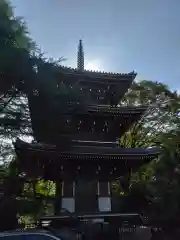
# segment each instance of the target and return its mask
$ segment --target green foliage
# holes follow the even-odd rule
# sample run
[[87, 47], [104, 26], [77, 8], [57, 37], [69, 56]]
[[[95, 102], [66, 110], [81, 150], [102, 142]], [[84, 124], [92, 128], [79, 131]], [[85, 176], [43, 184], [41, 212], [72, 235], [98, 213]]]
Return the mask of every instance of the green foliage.
[[[16, 18], [13, 14], [12, 8], [8, 2], [4, 0], [2, 0], [0, 4], [0, 71], [1, 75], [0, 84], [0, 94], [1, 100], [7, 100], [3, 98], [8, 97], [11, 98], [16, 96], [16, 91], [20, 86], [25, 74], [27, 74], [27, 64], [29, 60], [29, 55], [30, 51], [35, 47], [32, 41], [28, 36], [27, 28], [25, 24], [21, 18]], [[10, 101], [5, 101], [5, 105]]]
[[[125, 105], [151, 105], [144, 117], [129, 130], [121, 139], [120, 144], [125, 147], [151, 147], [157, 145], [162, 148], [162, 153], [158, 159], [145, 166], [141, 167], [138, 172], [132, 173], [130, 184], [129, 194], [132, 204], [136, 205], [136, 209], [149, 215], [154, 219], [168, 220], [177, 217], [180, 211], [180, 193], [179, 189], [180, 177], [180, 155], [179, 151], [180, 131], [180, 120], [179, 116], [180, 106], [180, 96], [175, 92], [170, 91], [165, 84], [149, 81], [143, 81], [138, 83], [134, 83], [131, 89], [124, 98], [122, 104]], [[143, 201], [143, 204], [139, 204]], [[145, 208], [142, 207], [144, 204]]]
[[54, 182], [50, 181], [45, 181], [41, 180], [40, 182], [39, 180], [36, 186], [36, 193], [41, 195], [42, 196], [55, 196], [56, 190], [56, 186]]
[[31, 199], [21, 199], [17, 200], [18, 204], [18, 208], [20, 216], [21, 215], [32, 215], [38, 213], [42, 207], [42, 200], [40, 199], [35, 199], [37, 200]]
[[149, 81], [141, 81], [143, 82], [134, 83], [131, 89], [125, 96], [122, 102], [123, 105], [132, 105], [136, 106], [141, 105], [148, 106], [148, 110], [141, 120], [134, 125], [123, 137], [121, 140], [121, 145], [129, 147], [149, 147], [153, 145], [159, 141], [160, 134], [166, 133], [176, 128], [179, 123], [180, 98], [180, 96], [175, 92], [171, 92], [165, 84]]
[[[5, 0], [1, 0], [0, 3], [0, 141], [1, 139], [0, 146], [2, 155], [0, 157], [1, 161], [10, 160], [9, 158], [13, 153], [11, 144], [10, 140], [17, 136], [21, 130], [20, 127], [21, 114], [23, 110], [23, 115], [25, 115], [23, 109], [26, 107], [27, 109], [27, 104], [23, 103], [21, 89], [22, 91], [22, 85], [25, 79], [28, 76], [31, 69], [31, 65], [30, 53], [35, 50], [35, 45], [31, 39], [29, 38], [27, 29], [25, 24], [22, 18], [14, 17], [13, 10], [9, 2]], [[21, 111], [18, 110], [21, 108]]]

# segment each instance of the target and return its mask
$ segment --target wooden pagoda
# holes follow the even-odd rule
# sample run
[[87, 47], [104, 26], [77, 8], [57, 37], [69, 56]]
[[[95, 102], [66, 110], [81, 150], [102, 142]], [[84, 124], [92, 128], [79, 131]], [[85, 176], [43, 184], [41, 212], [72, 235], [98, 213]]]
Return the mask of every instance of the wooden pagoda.
[[72, 109], [73, 104], [70, 102], [63, 114], [59, 114], [58, 105], [53, 104], [53, 100], [44, 96], [44, 92], [38, 87], [32, 90], [32, 94], [28, 96], [31, 115], [32, 126], [35, 139], [32, 143], [27, 143], [18, 139], [15, 144], [15, 149], [18, 157], [18, 161], [21, 172], [26, 173], [26, 176], [31, 179], [38, 178], [55, 181], [57, 185], [59, 197], [59, 209], [64, 208], [68, 209], [70, 212], [96, 214], [99, 212], [117, 212], [112, 203], [112, 182], [132, 171], [137, 169], [143, 164], [147, 163], [158, 156], [160, 150], [154, 149], [125, 149], [120, 146], [118, 139], [136, 122], [140, 119], [147, 110], [147, 106], [132, 107], [134, 106], [125, 107], [118, 105], [124, 95], [130, 87], [136, 76], [134, 72], [123, 74], [119, 74], [103, 72], [95, 72], [84, 70], [84, 55], [82, 47], [82, 42], [80, 42], [78, 54], [78, 63], [76, 69], [60, 67], [58, 71], [59, 76], [56, 86], [58, 90], [64, 85], [69, 87], [78, 89], [80, 95], [84, 96], [86, 100], [86, 104], [85, 108], [79, 108], [74, 111]]

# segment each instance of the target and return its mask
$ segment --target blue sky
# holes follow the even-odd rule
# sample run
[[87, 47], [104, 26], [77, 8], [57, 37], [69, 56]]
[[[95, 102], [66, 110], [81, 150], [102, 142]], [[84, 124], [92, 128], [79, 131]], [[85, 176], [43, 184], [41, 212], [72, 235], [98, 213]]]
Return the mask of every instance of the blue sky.
[[138, 79], [142, 79], [158, 81], [166, 83], [173, 89], [180, 89], [180, 0], [84, 0], [10, 0], [15, 8], [15, 14], [24, 17], [27, 23], [32, 37], [41, 48], [43, 52], [49, 56], [56, 58], [63, 56], [68, 60], [63, 64], [69, 66], [76, 67], [76, 63], [77, 47], [79, 39], [83, 39], [85, 54], [85, 67], [90, 68], [114, 72], [128, 72], [134, 70], [138, 72]]

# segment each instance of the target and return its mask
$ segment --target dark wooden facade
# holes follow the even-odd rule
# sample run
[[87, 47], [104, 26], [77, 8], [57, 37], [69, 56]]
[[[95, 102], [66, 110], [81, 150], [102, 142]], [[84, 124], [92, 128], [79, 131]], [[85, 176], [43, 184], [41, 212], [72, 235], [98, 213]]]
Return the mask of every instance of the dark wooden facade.
[[104, 147], [102, 143], [100, 144], [96, 143], [96, 145], [92, 142], [83, 143], [74, 141], [70, 147], [65, 151], [60, 150], [55, 146], [51, 145], [33, 144], [29, 144], [18, 140], [15, 145], [17, 154], [20, 160], [22, 171], [28, 172], [29, 176], [34, 177], [38, 176], [47, 179], [55, 181], [56, 179], [69, 181], [75, 181], [80, 179], [89, 180], [89, 181], [93, 179], [99, 181], [111, 181], [126, 174], [130, 170], [137, 170], [141, 165], [149, 162], [159, 154], [159, 150], [155, 149], [148, 149], [144, 150], [140, 149], [123, 149], [114, 143], [115, 147]]
[[[86, 109], [78, 110], [72, 113], [70, 110], [65, 114], [63, 116], [55, 112], [54, 113], [50, 112], [48, 116], [44, 115], [49, 113], [47, 109], [46, 110], [45, 114], [41, 113], [39, 112], [40, 106], [36, 105], [36, 112], [34, 112], [35, 116], [33, 119], [34, 130], [36, 134], [36, 138], [39, 142], [43, 142], [56, 144], [61, 141], [60, 139], [62, 135], [69, 137], [74, 140], [93, 141], [100, 141], [105, 142], [114, 141], [125, 133], [133, 123], [137, 122], [147, 110], [147, 106], [134, 108], [132, 107], [119, 107], [113, 108], [106, 106], [87, 106]], [[68, 106], [71, 108], [71, 105]]]
[[117, 105], [128, 89], [131, 85], [136, 76], [136, 74], [134, 71], [129, 73], [123, 73], [115, 74], [117, 73], [99, 72], [91, 71], [83, 70], [85, 71], [80, 71], [76, 69], [64, 67], [60, 67], [57, 79], [57, 87], [61, 87], [64, 84], [70, 88], [75, 88], [79, 90], [79, 94], [81, 94], [88, 97], [88, 102], [91, 104], [101, 105], [102, 104], [109, 105], [110, 103], [111, 97], [114, 97], [114, 105]]
[[[131, 85], [136, 76], [134, 72], [123, 74], [104, 73], [102, 72], [81, 71], [74, 69], [60, 67], [54, 73], [56, 81], [50, 83], [51, 89], [49, 88], [48, 79], [44, 82], [35, 81], [33, 88], [29, 93], [28, 98], [34, 136], [38, 142], [55, 143], [60, 142], [59, 137], [63, 134], [72, 134], [72, 139], [94, 140], [109, 141], [113, 141], [113, 134], [118, 132], [117, 127], [126, 130], [132, 123], [140, 118], [145, 110], [145, 107], [137, 109], [119, 108], [110, 108], [113, 106], [117, 106], [127, 90]], [[40, 68], [39, 72], [46, 70]], [[122, 127], [118, 126], [122, 123]], [[125, 123], [126, 128], [123, 127]]]
[[[82, 71], [75, 69], [61, 67], [54, 73], [57, 79], [51, 86], [54, 91], [49, 91], [45, 83], [41, 83], [37, 82], [34, 86], [28, 97], [33, 131], [35, 140], [33, 143], [25, 143], [18, 139], [15, 144], [15, 147], [18, 158], [18, 163], [20, 171], [26, 174], [29, 179], [41, 178], [54, 181], [58, 185], [59, 203], [59, 212], [61, 208], [69, 208], [69, 211], [81, 213], [114, 212], [117, 210], [112, 200], [112, 183], [123, 175], [127, 175], [136, 170], [143, 164], [147, 163], [159, 155], [159, 150], [155, 149], [124, 149], [120, 147], [118, 140], [129, 128], [143, 116], [147, 109], [147, 106], [131, 107], [118, 106], [124, 95], [128, 90], [136, 76], [134, 72], [123, 74], [117, 74], [100, 72]], [[58, 91], [63, 91], [62, 88], [75, 89], [77, 94], [82, 97], [83, 101], [68, 99], [63, 107], [62, 96]], [[38, 71], [44, 71], [44, 69], [39, 68]]]
[[[35, 179], [37, 178], [54, 181], [58, 187], [59, 199], [59, 208], [66, 208], [71, 212], [75, 212], [78, 214], [88, 213], [94, 214], [100, 212], [117, 212], [122, 211], [119, 201], [120, 201], [119, 197], [113, 194], [113, 182], [121, 177], [121, 176], [131, 174], [132, 171], [136, 171], [142, 165], [148, 163], [153, 159], [157, 157], [160, 153], [158, 149], [148, 149], [144, 150], [140, 149], [123, 149], [119, 147], [117, 143], [80, 142], [74, 141], [66, 151], [63, 151], [55, 146], [33, 143], [35, 144], [28, 144], [18, 140], [15, 145], [18, 158], [19, 167], [20, 171], [26, 173], [27, 179]], [[56, 210], [57, 208], [57, 201], [56, 203]]]

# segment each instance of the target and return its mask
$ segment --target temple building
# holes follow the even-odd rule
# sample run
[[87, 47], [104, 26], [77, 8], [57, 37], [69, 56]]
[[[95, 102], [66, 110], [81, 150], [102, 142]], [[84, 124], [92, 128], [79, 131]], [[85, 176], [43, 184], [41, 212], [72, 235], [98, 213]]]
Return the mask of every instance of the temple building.
[[[147, 149], [131, 148], [133, 149], [124, 148], [120, 145], [119, 140], [128, 129], [135, 123], [140, 120], [147, 110], [148, 106], [124, 106], [120, 104], [121, 100], [130, 87], [137, 75], [134, 71], [127, 73], [114, 73], [90, 71], [84, 69], [84, 54], [82, 41], [80, 40], [78, 49], [77, 64], [77, 68], [59, 67], [56, 73], [56, 90], [61, 89], [64, 85], [70, 89], [74, 88], [78, 91], [78, 95], [84, 98], [85, 104], [69, 102], [66, 109], [62, 112], [58, 104], [62, 99], [56, 95], [47, 97], [43, 89], [37, 84], [28, 97], [31, 116], [32, 127], [35, 141], [31, 143], [26, 143], [18, 138], [15, 144], [15, 148], [18, 158], [19, 167], [21, 172], [25, 173], [28, 179], [42, 179], [54, 181], [56, 185], [56, 213], [64, 208], [71, 212], [80, 213], [89, 213], [94, 214], [102, 212], [106, 213], [119, 211], [113, 199], [113, 183], [122, 176], [127, 175], [136, 170], [142, 165], [148, 163], [159, 155], [159, 150], [152, 148]], [[74, 108], [74, 105], [79, 106]]]

